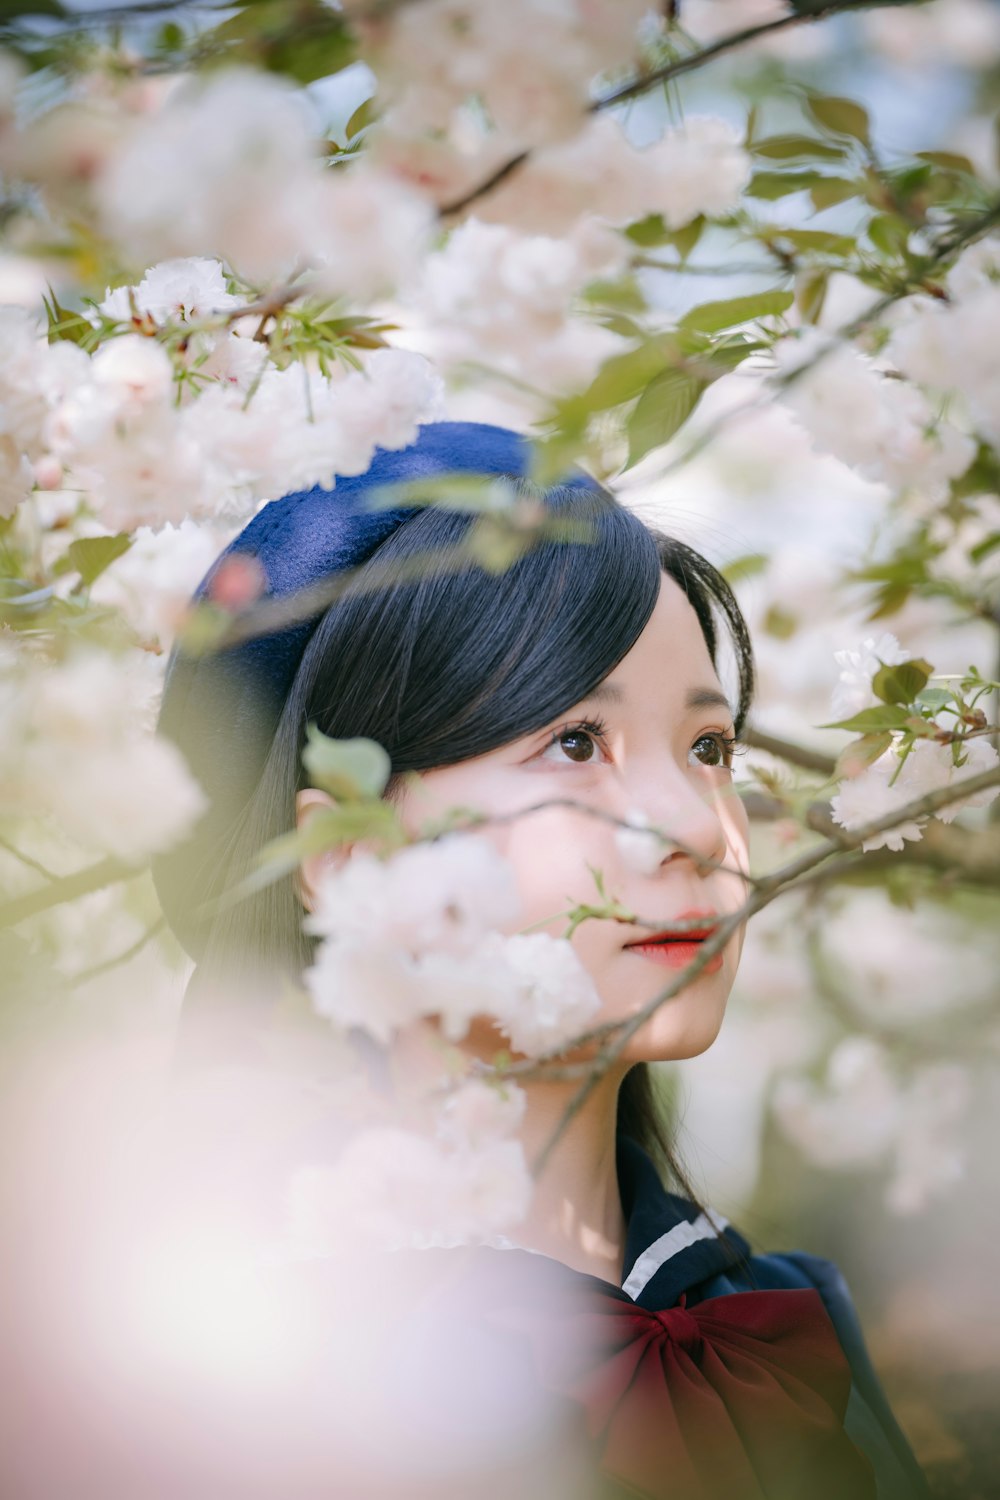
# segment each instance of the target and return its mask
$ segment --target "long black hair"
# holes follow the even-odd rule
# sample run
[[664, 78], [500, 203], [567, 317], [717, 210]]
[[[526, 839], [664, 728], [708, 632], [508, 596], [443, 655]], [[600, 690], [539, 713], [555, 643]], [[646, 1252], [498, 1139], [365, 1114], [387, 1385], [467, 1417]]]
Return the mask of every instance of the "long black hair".
[[[679, 585], [696, 612], [713, 664], [728, 637], [736, 670], [735, 721], [738, 735], [749, 711], [755, 676], [744, 617], [725, 578], [694, 549], [648, 526], [600, 486], [540, 488], [512, 474], [505, 481], [556, 515], [590, 524], [588, 541], [542, 540], [503, 572], [472, 564], [457, 573], [424, 565], [414, 578], [413, 559], [454, 550], [473, 519], [469, 513], [433, 505], [414, 510], [370, 555], [348, 592], [319, 615], [285, 698], [259, 779], [247, 791], [242, 814], [192, 873], [191, 889], [202, 900], [218, 895], [250, 873], [264, 844], [295, 827], [295, 794], [309, 782], [301, 760], [309, 722], [333, 738], [368, 737], [385, 746], [393, 770], [386, 794], [391, 800], [403, 773], [450, 765], [487, 752], [543, 726], [592, 691], [630, 650], [652, 613], [664, 571]], [[281, 979], [297, 980], [312, 960], [317, 940], [302, 931], [303, 907], [291, 874], [218, 914], [209, 925], [185, 1004], [188, 1025], [212, 1005], [213, 994], [239, 992], [243, 1005], [270, 1004]], [[639, 1063], [627, 1075], [619, 1095], [619, 1127], [637, 1139], [692, 1197], [673, 1153], [649, 1066]]]

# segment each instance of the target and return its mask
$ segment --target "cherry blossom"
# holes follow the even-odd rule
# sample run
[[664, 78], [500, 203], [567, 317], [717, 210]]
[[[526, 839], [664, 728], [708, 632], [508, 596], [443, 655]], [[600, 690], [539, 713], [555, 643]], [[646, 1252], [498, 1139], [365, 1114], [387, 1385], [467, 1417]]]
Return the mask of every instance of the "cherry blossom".
[[848, 719], [878, 702], [872, 686], [872, 679], [882, 665], [895, 665], [907, 660], [910, 655], [891, 632], [883, 632], [877, 636], [866, 637], [856, 649], [848, 648], [834, 652], [834, 658], [841, 668], [840, 674], [832, 696], [831, 710], [835, 719]]

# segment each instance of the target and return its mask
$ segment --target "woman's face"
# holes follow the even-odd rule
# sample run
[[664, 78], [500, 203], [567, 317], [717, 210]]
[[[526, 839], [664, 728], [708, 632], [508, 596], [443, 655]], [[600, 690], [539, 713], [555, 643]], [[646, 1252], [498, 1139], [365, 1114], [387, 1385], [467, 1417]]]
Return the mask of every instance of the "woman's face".
[[[663, 845], [657, 868], [643, 874], [620, 851], [614, 824], [561, 805], [482, 830], [514, 868], [524, 907], [520, 927], [564, 935], [566, 910], [579, 903], [600, 903], [590, 866], [603, 872], [605, 894], [655, 926], [649, 930], [606, 919], [584, 921], [572, 936], [572, 945], [593, 979], [604, 1005], [596, 1023], [631, 1016], [678, 976], [680, 970], [630, 947], [640, 935], [690, 915], [727, 914], [742, 905], [746, 894], [748, 819], [734, 788], [723, 737], [733, 735], [733, 721], [693, 608], [674, 579], [663, 573], [659, 598], [647, 625], [627, 655], [591, 695], [542, 728], [482, 756], [418, 775], [401, 795], [400, 809], [406, 827], [415, 833], [423, 821], [457, 805], [506, 816], [550, 799], [567, 799], [620, 820], [639, 811], [682, 846]], [[741, 926], [715, 960], [635, 1034], [622, 1058], [626, 1062], [688, 1057], [707, 1049], [718, 1033], [741, 953], [745, 928]], [[469, 1040], [488, 1056], [501, 1044], [493, 1027], [484, 1027]], [[701, 864], [702, 859], [726, 866], [725, 871]]]

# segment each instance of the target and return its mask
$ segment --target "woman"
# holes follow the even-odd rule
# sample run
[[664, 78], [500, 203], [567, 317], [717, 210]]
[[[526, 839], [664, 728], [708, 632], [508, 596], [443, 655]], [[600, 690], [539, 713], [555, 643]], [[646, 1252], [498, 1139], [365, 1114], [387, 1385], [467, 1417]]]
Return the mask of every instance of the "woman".
[[[268, 598], [280, 600], [352, 569], [349, 586], [293, 624], [215, 654], [171, 659], [159, 728], [182, 746], [212, 803], [192, 842], [154, 864], [164, 912], [198, 965], [187, 993], [185, 1027], [197, 1047], [210, 1035], [220, 992], [265, 1017], [285, 977], [300, 981], [316, 950], [303, 916], [348, 850], [312, 853], [298, 869], [235, 905], [217, 899], [252, 871], [259, 849], [333, 800], [309, 782], [301, 759], [309, 722], [334, 739], [365, 737], [386, 747], [393, 771], [385, 794], [411, 833], [451, 807], [474, 807], [494, 820], [480, 830], [514, 868], [521, 911], [512, 927], [564, 931], [558, 913], [595, 899], [593, 869], [641, 923], [590, 920], [571, 939], [601, 1001], [596, 1023], [633, 1016], [696, 954], [698, 942], [745, 899], [747, 818], [731, 784], [732, 756], [749, 709], [754, 675], [745, 625], [725, 580], [693, 550], [648, 528], [581, 472], [542, 492], [527, 482], [530, 448], [518, 434], [477, 423], [433, 423], [403, 452], [379, 452], [368, 473], [265, 506], [213, 566], [197, 595], [217, 599], [249, 558]], [[696, 1497], [867, 1497], [890, 1500], [925, 1494], [922, 1477], [875, 1378], [845, 1286], [833, 1265], [805, 1254], [761, 1255], [696, 1203], [670, 1151], [647, 1064], [702, 1052], [717, 1036], [743, 944], [742, 926], [690, 984], [648, 1018], [569, 1121], [547, 1159], [515, 1244], [432, 1250], [394, 1261], [393, 1346], [374, 1384], [399, 1398], [392, 1410], [401, 1432], [412, 1386], [384, 1373], [417, 1368], [436, 1390], [419, 1411], [462, 1410], [421, 1457], [394, 1471], [386, 1453], [352, 1456], [351, 1494], [359, 1493], [385, 1457], [377, 1494], [590, 1494]], [[475, 496], [455, 502], [455, 476], [502, 481], [521, 499], [520, 515], [554, 528], [508, 567], [496, 567], [476, 523]], [[513, 1369], [558, 1438], [541, 1447], [512, 1416], [504, 1442], [463, 1448], [460, 1434], [504, 1400], [487, 1377], [479, 1404], [461, 1405], [472, 1367]], [[579, 1081], [527, 1080], [520, 1136], [532, 1158], [549, 1141]], [[671, 836], [657, 859], [636, 862], [617, 829], [639, 813]], [[435, 1054], [431, 1019], [409, 1035], [405, 1063], [414, 1077]], [[468, 1060], [496, 1054], [497, 1030], [481, 1017], [459, 1043]], [[658, 930], [685, 918], [696, 924], [686, 944], [655, 942]], [[726, 647], [735, 659], [732, 703], [718, 674]], [[481, 563], [444, 561], [472, 537]], [[452, 1351], [430, 1373], [429, 1349]], [[312, 1326], [341, 1329], [331, 1313]], [[350, 1440], [342, 1427], [329, 1455]]]

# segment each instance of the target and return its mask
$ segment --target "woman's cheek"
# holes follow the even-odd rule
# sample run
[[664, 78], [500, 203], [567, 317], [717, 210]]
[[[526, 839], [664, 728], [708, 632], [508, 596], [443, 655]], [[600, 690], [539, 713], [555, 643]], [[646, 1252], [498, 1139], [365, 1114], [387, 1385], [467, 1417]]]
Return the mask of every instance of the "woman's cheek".
[[[524, 925], [551, 920], [550, 930], [557, 936], [565, 932], [570, 909], [577, 904], [600, 902], [599, 894], [589, 865], [611, 876], [610, 850], [603, 835], [595, 840], [596, 821], [588, 828], [581, 828], [581, 817], [567, 820], [563, 811], [554, 809], [551, 814], [530, 815], [512, 827], [503, 852], [511, 862], [522, 898]], [[584, 923], [578, 933], [597, 928], [598, 923]], [[612, 877], [607, 894], [615, 895]]]

